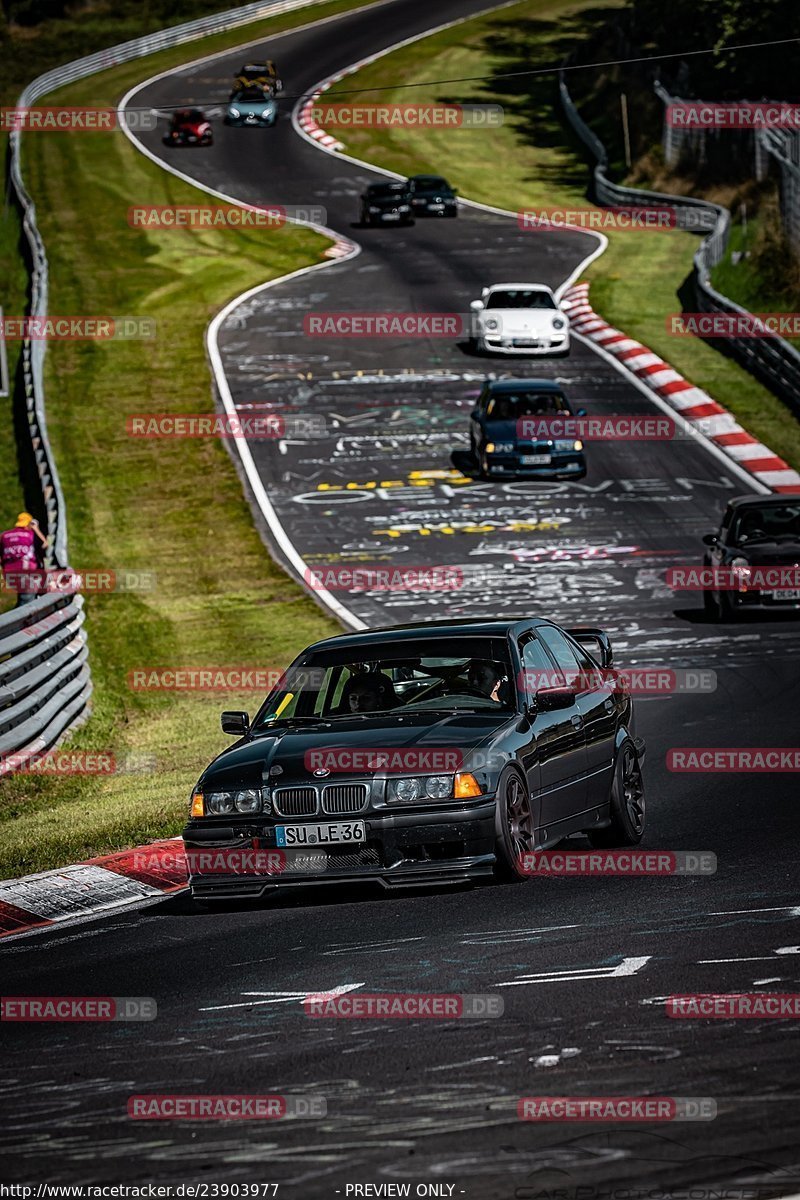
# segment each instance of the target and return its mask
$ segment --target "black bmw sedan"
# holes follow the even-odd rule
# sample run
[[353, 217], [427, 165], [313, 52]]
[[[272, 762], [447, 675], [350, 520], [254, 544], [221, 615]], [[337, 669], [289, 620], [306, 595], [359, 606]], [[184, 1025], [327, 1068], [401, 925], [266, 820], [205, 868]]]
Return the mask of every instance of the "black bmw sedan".
[[444, 177], [423, 174], [410, 177], [406, 182], [410, 195], [412, 210], [415, 216], [423, 216], [455, 218], [458, 214], [456, 192]]
[[800, 497], [789, 495], [750, 495], [732, 499], [728, 504], [718, 531], [702, 538], [707, 548], [703, 566], [712, 568], [713, 572], [703, 592], [704, 606], [709, 617], [727, 619], [748, 611], [796, 613], [800, 611]]
[[251, 722], [245, 712], [222, 713], [222, 728], [238, 739], [204, 771], [192, 794], [190, 819], [183, 833], [193, 897], [205, 900], [259, 896], [274, 889], [296, 884], [376, 881], [386, 886], [460, 882], [476, 877], [524, 878], [526, 853], [550, 847], [569, 834], [585, 831], [594, 847], [637, 845], [644, 831], [643, 741], [635, 736], [631, 696], [616, 682], [608, 637], [600, 630], [565, 630], [545, 619], [439, 621], [342, 635], [310, 646], [290, 667]]
[[413, 223], [413, 215], [410, 195], [406, 184], [402, 182], [389, 182], [370, 185], [361, 197], [360, 214], [360, 224], [368, 226], [389, 224], [408, 225]]

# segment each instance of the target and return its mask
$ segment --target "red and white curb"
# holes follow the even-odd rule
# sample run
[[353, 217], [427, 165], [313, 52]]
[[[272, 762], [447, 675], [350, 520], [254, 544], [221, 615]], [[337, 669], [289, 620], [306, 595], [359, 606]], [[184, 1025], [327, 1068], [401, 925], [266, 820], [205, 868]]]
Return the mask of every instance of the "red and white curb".
[[0, 937], [23, 933], [31, 929], [51, 926], [76, 917], [92, 916], [140, 900], [145, 900], [180, 890], [188, 885], [182, 841], [177, 838], [157, 841], [150, 844], [70, 866], [0, 883]]
[[570, 287], [561, 298], [561, 304], [568, 313], [572, 329], [597, 345], [613, 356], [709, 441], [767, 488], [775, 492], [800, 493], [800, 475], [781, 458], [747, 432], [726, 409], [713, 400], [709, 394], [687, 381], [667, 363], [645, 346], [610, 325], [594, 312], [589, 301], [589, 284], [584, 282]]
[[303, 103], [298, 115], [298, 123], [305, 134], [316, 142], [332, 150], [343, 150], [344, 145], [320, 126], [313, 117], [313, 110], [323, 94], [334, 82], [338, 82], [346, 73], [340, 73], [324, 83], [307, 99]]

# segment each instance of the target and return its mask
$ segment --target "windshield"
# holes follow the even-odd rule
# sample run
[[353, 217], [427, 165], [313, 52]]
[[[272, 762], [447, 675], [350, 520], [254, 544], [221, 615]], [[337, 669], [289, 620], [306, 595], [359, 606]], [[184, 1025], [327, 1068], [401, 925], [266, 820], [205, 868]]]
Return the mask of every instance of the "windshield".
[[490, 398], [487, 406], [486, 417], [488, 421], [514, 421], [524, 417], [544, 414], [569, 412], [569, 406], [563, 394], [555, 392], [529, 391], [527, 392], [499, 394]]
[[265, 103], [265, 96], [263, 90], [257, 87], [247, 89], [239, 92], [234, 98], [237, 102], [248, 102]]
[[367, 194], [370, 199], [392, 199], [396, 200], [401, 199], [407, 194], [405, 188], [399, 186], [385, 185], [376, 185], [369, 188]]
[[416, 178], [413, 182], [414, 189], [417, 191], [450, 191], [450, 186], [446, 180], [440, 177], [424, 176]]
[[486, 300], [485, 305], [486, 309], [542, 309], [555, 310], [557, 306], [553, 298], [547, 291], [526, 289], [513, 290], [493, 290]]
[[308, 657], [292, 668], [269, 695], [253, 724], [256, 729], [280, 721], [332, 721], [370, 714], [472, 711], [507, 713], [514, 711], [516, 697], [506, 644], [502, 639], [466, 637], [457, 639], [442, 639], [430, 644], [435, 654], [426, 653], [428, 640], [370, 648], [322, 652]]
[[749, 506], [735, 516], [732, 529], [731, 540], [733, 544], [740, 545], [759, 540], [772, 540], [783, 537], [793, 540], [800, 540], [800, 501], [758, 506]]

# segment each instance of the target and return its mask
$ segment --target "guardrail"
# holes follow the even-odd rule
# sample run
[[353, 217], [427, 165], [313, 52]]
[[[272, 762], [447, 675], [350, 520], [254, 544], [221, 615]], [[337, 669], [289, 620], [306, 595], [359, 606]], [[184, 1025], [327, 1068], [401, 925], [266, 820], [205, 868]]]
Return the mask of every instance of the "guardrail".
[[92, 688], [88, 664], [82, 596], [44, 596], [0, 616], [0, 775], [16, 769], [33, 755], [50, 747], [85, 714]]
[[[0, 617], [0, 756], [50, 746], [84, 715], [91, 691], [81, 597], [55, 599], [44, 597]], [[65, 568], [68, 564], [67, 520], [62, 489], [47, 432], [44, 381], [45, 341], [35, 339], [23, 341], [17, 379], [18, 429], [23, 411], [27, 425], [28, 445], [19, 447], [20, 457], [31, 463], [39, 491], [39, 515], [43, 515], [49, 539], [45, 566]], [[258, 19], [319, 5], [325, 0], [272, 0], [244, 5], [138, 38], [71, 62], [40, 75], [21, 92], [16, 107], [27, 108], [55, 89], [122, 63], [214, 33], [245, 26]], [[20, 129], [9, 134], [9, 179], [13, 196], [21, 211], [30, 284], [29, 316], [40, 318], [47, 316], [49, 284], [48, 263], [42, 238], [37, 226], [35, 205], [24, 184], [20, 161]], [[38, 618], [46, 628], [39, 633]]]
[[781, 212], [784, 229], [789, 240], [796, 252], [800, 251], [800, 134], [796, 131], [790, 131], [778, 129], [766, 129], [758, 132], [757, 141], [767, 155], [771, 156], [778, 164], [781, 175]]
[[[732, 314], [752, 319], [752, 314], [714, 289], [710, 282], [711, 269], [723, 259], [729, 241], [731, 220], [729, 211], [722, 206], [694, 198], [627, 187], [615, 183], [607, 178], [608, 159], [605, 147], [582, 118], [571, 98], [562, 72], [559, 79], [559, 89], [562, 106], [571, 127], [596, 160], [593, 172], [593, 198], [600, 204], [609, 206], [668, 207], [677, 209], [680, 227], [707, 233], [694, 256], [692, 277], [697, 312]], [[796, 415], [800, 416], [800, 353], [782, 338], [773, 335], [759, 338], [729, 336], [713, 340], [722, 343], [741, 364], [779, 397]], [[657, 82], [655, 92], [666, 105], [676, 100]]]

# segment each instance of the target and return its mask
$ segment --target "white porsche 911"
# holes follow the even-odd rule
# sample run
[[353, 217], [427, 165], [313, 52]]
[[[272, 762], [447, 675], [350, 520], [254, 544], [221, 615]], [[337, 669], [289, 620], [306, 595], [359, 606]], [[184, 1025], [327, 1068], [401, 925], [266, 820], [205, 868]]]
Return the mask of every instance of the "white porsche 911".
[[531, 356], [565, 356], [570, 352], [569, 319], [560, 308], [551, 289], [545, 285], [525, 283], [502, 283], [483, 288], [481, 299], [473, 301], [470, 306], [474, 314], [471, 341], [472, 348], [479, 352], [493, 352]]

